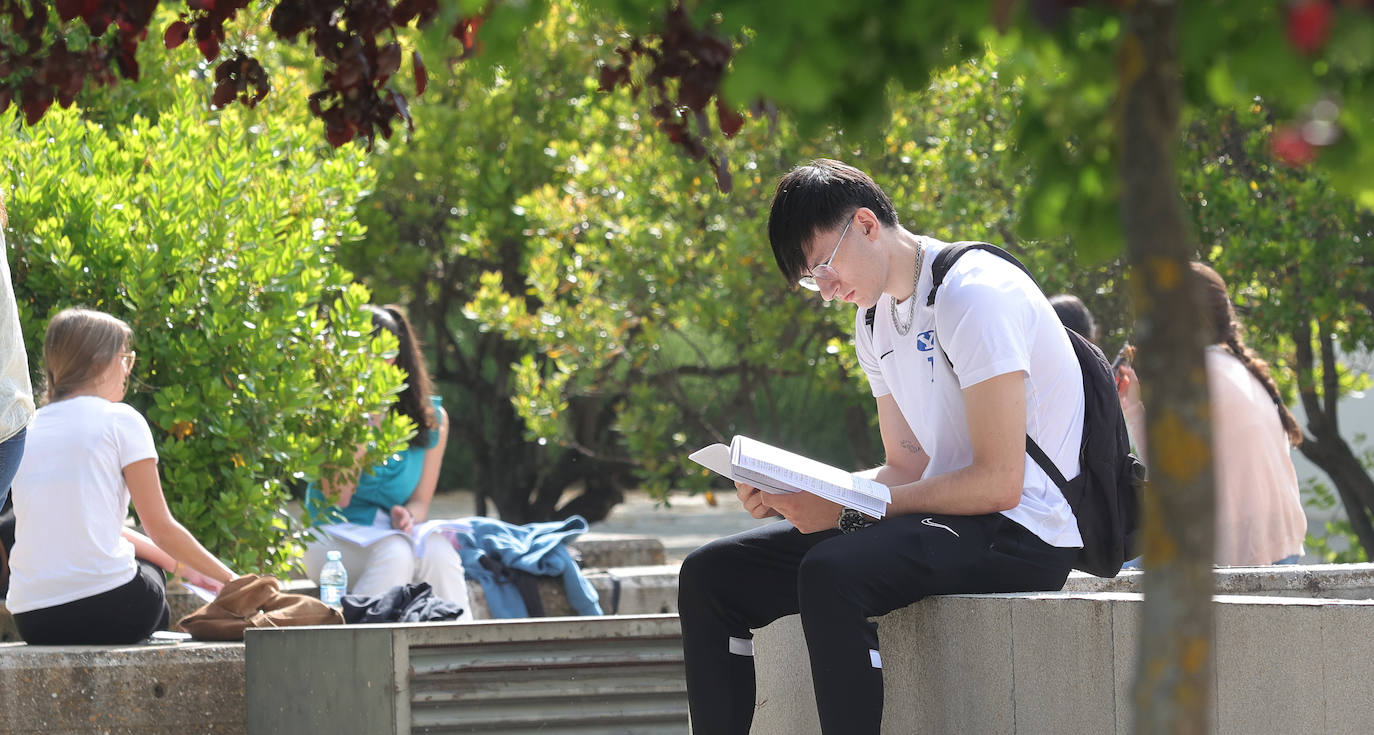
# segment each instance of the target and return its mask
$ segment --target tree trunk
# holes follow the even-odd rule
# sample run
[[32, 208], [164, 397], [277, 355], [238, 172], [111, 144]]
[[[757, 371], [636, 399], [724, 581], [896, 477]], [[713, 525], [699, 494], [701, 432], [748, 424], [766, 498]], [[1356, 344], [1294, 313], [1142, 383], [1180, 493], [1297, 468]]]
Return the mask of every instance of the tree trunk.
[[1329, 476], [1341, 498], [1352, 526], [1368, 558], [1374, 559], [1374, 527], [1371, 523], [1370, 511], [1374, 509], [1374, 481], [1339, 432], [1338, 395], [1337, 369], [1332, 336], [1324, 329], [1318, 332], [1321, 348], [1323, 387], [1319, 396], [1314, 375], [1313, 335], [1310, 321], [1304, 321], [1297, 329], [1294, 336], [1296, 358], [1295, 365], [1299, 386], [1299, 396], [1306, 414], [1308, 433], [1299, 447], [1302, 453]]
[[1202, 329], [1198, 326], [1198, 299], [1189, 285], [1188, 264], [1193, 252], [1186, 234], [1173, 164], [1178, 138], [1179, 81], [1178, 8], [1175, 1], [1129, 3], [1118, 61], [1120, 96], [1116, 110], [1122, 185], [1122, 212], [1137, 322], [1133, 336], [1138, 347], [1136, 364], [1149, 414], [1150, 481], [1143, 497], [1144, 581], [1145, 606], [1134, 692], [1135, 733], [1181, 735], [1206, 732], [1212, 688], [1212, 578], [1214, 503]]
[[1368, 558], [1374, 559], [1374, 528], [1371, 524], [1371, 505], [1364, 499], [1374, 494], [1374, 481], [1342, 437], [1332, 431], [1332, 435], [1315, 438], [1308, 436], [1300, 447], [1301, 452], [1328, 475], [1341, 498], [1352, 527]]
[[612, 481], [602, 473], [585, 479], [583, 492], [566, 503], [556, 511], [555, 517], [560, 519], [575, 515], [581, 515], [590, 522], [594, 522], [605, 519], [614, 507], [624, 500], [624, 494]]

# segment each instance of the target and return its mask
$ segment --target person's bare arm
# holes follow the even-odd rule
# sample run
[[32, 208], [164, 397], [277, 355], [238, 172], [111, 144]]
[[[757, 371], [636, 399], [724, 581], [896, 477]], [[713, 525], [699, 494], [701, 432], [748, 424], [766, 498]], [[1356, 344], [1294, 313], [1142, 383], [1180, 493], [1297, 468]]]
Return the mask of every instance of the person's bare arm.
[[174, 576], [179, 577], [192, 584], [217, 592], [223, 588], [224, 582], [208, 577], [174, 558], [155, 544], [151, 539], [129, 528], [124, 528], [122, 532], [123, 537], [134, 546], [136, 558], [151, 562]]
[[149, 458], [132, 463], [123, 469], [123, 474], [143, 528], [152, 542], [175, 560], [218, 582], [227, 582], [236, 577], [234, 572], [204, 548], [194, 536], [172, 516], [163, 494], [155, 459]]
[[1024, 482], [1025, 464], [1026, 407], [1024, 373], [1018, 371], [999, 375], [964, 389], [963, 393], [973, 456], [971, 464], [965, 468], [892, 488], [893, 500], [888, 513], [895, 515], [925, 512], [958, 515], [977, 515], [1008, 510], [1019, 504]]
[[434, 446], [426, 450], [424, 455], [422, 473], [416, 487], [407, 501], [402, 505], [394, 506], [391, 510], [393, 527], [409, 532], [414, 524], [425, 522], [435, 492], [448, 436], [449, 424], [447, 412], [441, 406], [437, 410], [438, 425], [435, 430], [439, 434]]
[[[885, 464], [859, 473], [889, 486], [912, 482], [920, 478], [929, 462], [929, 458], [922, 448], [891, 394], [877, 398], [880, 431], [885, 451]], [[801, 531], [807, 533], [835, 528], [842, 505], [809, 493], [778, 495], [762, 493], [746, 485], [741, 490], [741, 499], [754, 517], [780, 514]]]

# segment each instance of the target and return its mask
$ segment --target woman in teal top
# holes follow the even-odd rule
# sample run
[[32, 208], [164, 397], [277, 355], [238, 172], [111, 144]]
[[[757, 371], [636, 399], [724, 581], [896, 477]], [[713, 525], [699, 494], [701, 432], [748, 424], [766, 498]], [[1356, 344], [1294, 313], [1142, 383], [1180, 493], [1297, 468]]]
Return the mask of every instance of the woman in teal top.
[[[324, 487], [339, 498], [335, 506], [325, 507], [325, 494], [312, 483], [306, 501], [312, 515], [334, 521], [320, 527], [319, 540], [307, 546], [304, 566], [313, 580], [318, 577], [329, 550], [339, 550], [348, 573], [350, 595], [377, 596], [393, 587], [412, 582], [428, 582], [437, 596], [455, 603], [465, 611], [460, 619], [472, 619], [461, 560], [448, 540], [436, 535], [423, 544], [411, 535], [414, 527], [426, 520], [437, 482], [448, 431], [448, 419], [438, 396], [433, 395], [419, 345], [404, 314], [394, 304], [383, 307], [370, 306], [374, 329], [386, 329], [398, 338], [398, 353], [394, 363], [407, 374], [407, 384], [392, 409], [410, 417], [419, 430], [408, 448], [383, 463], [361, 472], [355, 480]], [[403, 533], [359, 533], [348, 525], [394, 529]]]

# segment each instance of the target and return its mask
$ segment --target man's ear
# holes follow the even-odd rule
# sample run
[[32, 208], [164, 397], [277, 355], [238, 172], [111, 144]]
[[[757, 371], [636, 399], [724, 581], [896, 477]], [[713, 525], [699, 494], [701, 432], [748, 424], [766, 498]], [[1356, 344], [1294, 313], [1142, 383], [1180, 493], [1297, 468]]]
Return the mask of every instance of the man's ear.
[[860, 207], [855, 214], [855, 219], [861, 234], [871, 241], [877, 238], [877, 231], [881, 224], [876, 215], [869, 209], [865, 207]]

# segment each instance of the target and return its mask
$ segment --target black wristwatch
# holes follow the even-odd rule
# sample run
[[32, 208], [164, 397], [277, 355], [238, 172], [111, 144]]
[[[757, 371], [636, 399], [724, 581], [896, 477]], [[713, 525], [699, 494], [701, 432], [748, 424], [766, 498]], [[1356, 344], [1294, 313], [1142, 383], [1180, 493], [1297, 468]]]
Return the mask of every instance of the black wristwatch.
[[842, 509], [839, 515], [836, 527], [845, 535], [872, 525], [876, 522], [859, 511], [848, 507]]

